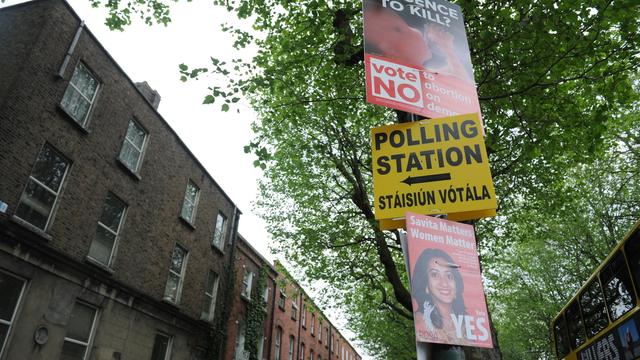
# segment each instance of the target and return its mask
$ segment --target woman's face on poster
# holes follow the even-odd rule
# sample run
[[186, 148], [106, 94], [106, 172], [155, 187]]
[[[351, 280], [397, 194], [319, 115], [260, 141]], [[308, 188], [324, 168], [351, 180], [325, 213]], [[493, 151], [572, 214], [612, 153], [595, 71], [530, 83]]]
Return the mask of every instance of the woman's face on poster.
[[426, 291], [432, 296], [435, 301], [447, 304], [452, 304], [456, 296], [456, 284], [454, 275], [448, 261], [439, 257], [434, 257], [427, 264], [427, 276], [428, 278]]

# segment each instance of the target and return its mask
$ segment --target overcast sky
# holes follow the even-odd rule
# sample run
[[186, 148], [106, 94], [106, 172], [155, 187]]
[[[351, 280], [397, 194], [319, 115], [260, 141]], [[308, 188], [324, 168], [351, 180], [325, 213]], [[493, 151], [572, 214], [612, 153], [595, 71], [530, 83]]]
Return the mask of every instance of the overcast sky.
[[[272, 255], [268, 249], [270, 238], [263, 221], [253, 214], [253, 202], [258, 194], [257, 181], [261, 176], [261, 171], [253, 166], [254, 155], [244, 153], [243, 148], [253, 137], [250, 126], [256, 115], [246, 102], [240, 101], [240, 114], [235, 111], [220, 112], [220, 104], [202, 105], [208, 87], [226, 80], [219, 78], [203, 77], [198, 81], [181, 82], [178, 65], [184, 63], [192, 67], [205, 67], [209, 65], [211, 56], [224, 60], [240, 57], [250, 60], [253, 53], [252, 49], [240, 53], [232, 48], [232, 37], [220, 31], [220, 23], [237, 21], [235, 17], [222, 8], [213, 6], [210, 2], [199, 1], [171, 3], [171, 23], [166, 27], [161, 25], [147, 26], [138, 19], [124, 31], [110, 31], [104, 24], [107, 12], [101, 8], [93, 9], [89, 0], [67, 0], [104, 47], [134, 82], [147, 81], [151, 87], [158, 91], [162, 99], [158, 111], [242, 212], [238, 231], [265, 257], [271, 262], [278, 257]], [[354, 335], [344, 328], [345, 323], [338, 311], [325, 309], [326, 313], [345, 337]], [[25, 1], [7, 0], [0, 7], [14, 5]], [[319, 296], [318, 292], [305, 286], [312, 297]], [[369, 359], [362, 350], [358, 349], [364, 360]]]

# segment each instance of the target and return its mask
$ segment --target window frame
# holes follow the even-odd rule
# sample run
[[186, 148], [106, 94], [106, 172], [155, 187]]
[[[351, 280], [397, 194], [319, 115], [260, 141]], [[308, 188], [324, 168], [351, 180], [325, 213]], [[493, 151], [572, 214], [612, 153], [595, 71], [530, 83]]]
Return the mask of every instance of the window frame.
[[[215, 271], [210, 269], [206, 278], [204, 295], [203, 308], [201, 316], [201, 319], [206, 320], [204, 321], [212, 322], [214, 318], [217, 298], [217, 294], [219, 285], [219, 275]], [[215, 276], [215, 280], [213, 285], [213, 289], [208, 289], [207, 287], [209, 283], [209, 276]], [[209, 309], [205, 309], [206, 302], [207, 298], [211, 299]]]
[[629, 236], [625, 243], [623, 247], [626, 261], [628, 268], [630, 274], [634, 285], [637, 290], [637, 295], [640, 296], [640, 228]]
[[292, 303], [291, 318], [292, 320], [297, 321], [298, 313], [298, 306], [296, 302], [292, 300], [291, 305]]
[[306, 329], [306, 303], [303, 303], [302, 305], [302, 309], [300, 314], [301, 322], [302, 327]]
[[[575, 298], [569, 304], [567, 308], [564, 313], [567, 326], [567, 332], [569, 336], [568, 338], [571, 349], [576, 349], [587, 341], [586, 330], [584, 324], [580, 307], [579, 299]], [[574, 322], [572, 317], [567, 315], [572, 312], [575, 312], [575, 319], [578, 322]], [[568, 315], [574, 315], [573, 313]]]
[[243, 287], [241, 291], [241, 296], [247, 300], [251, 300], [251, 296], [253, 281], [254, 273], [245, 269], [244, 272], [243, 279], [242, 281]]
[[22, 301], [25, 294], [28, 281], [24, 278], [0, 269], [0, 273], [5, 275], [16, 279], [22, 282], [18, 298], [14, 306], [10, 320], [6, 320], [0, 319], [0, 324], [8, 326], [5, 338], [0, 345], [0, 359], [4, 358], [3, 357], [5, 348], [12, 334], [13, 325], [16, 321], [17, 315], [21, 307]]
[[[583, 291], [580, 292], [577, 298], [579, 303], [583, 321], [583, 325], [586, 332], [587, 340], [592, 338], [605, 329], [606, 329], [610, 322], [607, 311], [607, 307], [605, 302], [605, 298], [602, 285], [599, 278], [597, 276], [588, 281], [584, 286]], [[597, 329], [595, 325], [599, 325], [595, 322], [598, 321], [597, 313], [589, 314], [585, 314], [585, 308], [583, 300], [586, 296], [591, 295], [591, 286], [594, 286], [594, 289], [599, 297], [590, 299], [593, 300], [600, 300], [600, 304], [587, 304], [590, 305], [599, 305], [601, 315], [604, 315], [604, 323], [601, 328]]]
[[[199, 202], [201, 188], [191, 179], [189, 179], [186, 186], [184, 195], [183, 202], [180, 213], [180, 217], [192, 226], [194, 226], [196, 217], [197, 209]], [[185, 206], [187, 206], [187, 202], [189, 193], [189, 186], [192, 185], [196, 189], [195, 194], [195, 198], [192, 203], [193, 208], [192, 212], [189, 217], [185, 217]], [[191, 200], [188, 201], [191, 203]]]
[[[225, 239], [227, 231], [228, 225], [228, 219], [226, 215], [222, 211], [218, 211], [215, 224], [214, 225], [214, 229], [212, 237], [212, 245], [219, 250], [223, 251], [225, 243]], [[218, 227], [218, 219], [222, 218], [222, 230], [219, 232], [217, 231]]]
[[159, 331], [155, 333], [153, 346], [152, 349], [152, 357], [153, 355], [153, 348], [155, 348], [155, 342], [157, 337], [160, 336], [164, 337], [168, 339], [167, 344], [167, 346], [165, 350], [165, 353], [162, 360], [169, 360], [171, 359], [174, 336], [163, 332]]
[[310, 334], [315, 337], [315, 322], [316, 318], [314, 313], [312, 313], [310, 329]]
[[246, 326], [243, 321], [240, 321], [237, 328], [236, 337], [234, 348], [233, 360], [240, 360], [245, 359], [246, 345]]
[[[108, 192], [107, 197], [105, 197], [105, 201], [103, 203], [103, 209], [100, 218], [97, 222], [98, 226], [97, 232], [100, 227], [101, 227], [113, 235], [114, 235], [114, 239], [109, 258], [106, 264], [95, 258], [90, 255], [91, 245], [95, 240], [95, 238], [93, 239], [88, 251], [87, 258], [90, 260], [108, 268], [111, 268], [113, 264], [121, 233], [127, 212], [128, 208], [128, 204], [126, 203], [119, 197], [112, 192]], [[109, 227], [102, 223], [102, 213], [104, 213], [104, 206], [109, 195], [111, 195], [123, 204], [124, 206], [118, 225], [117, 231], [115, 233]]]
[[[41, 231], [46, 232], [48, 231], [51, 225], [52, 219], [57, 210], [58, 204], [68, 175], [73, 162], [69, 158], [59, 151], [49, 143], [45, 143], [40, 149], [32, 165], [30, 173], [19, 198], [18, 203], [14, 211], [14, 216], [29, 225]], [[49, 193], [54, 195], [55, 197], [44, 225], [42, 228], [19, 216], [18, 211], [27, 190], [30, 181], [32, 181]], [[62, 159], [66, 161], [66, 165], [64, 173], [61, 178], [57, 192], [51, 189], [33, 176], [34, 169], [42, 152], [47, 148]]]
[[[637, 305], [637, 300], [633, 285], [633, 281], [627, 265], [627, 260], [621, 250], [617, 250], [603, 266], [599, 273], [599, 276], [602, 287], [601, 289], [604, 297], [605, 309], [611, 323], [612, 322], [616, 321], [633, 309]], [[617, 288], [622, 284], [630, 297], [631, 302], [626, 310], [620, 314], [614, 313], [612, 307], [615, 305], [611, 303], [612, 298], [616, 300], [622, 298], [621, 294], [617, 293], [618, 296], [611, 296], [609, 284], [611, 284], [615, 278], [619, 281]], [[626, 277], [627, 283], [625, 283], [623, 277]]]
[[294, 360], [294, 354], [295, 342], [295, 338], [292, 334], [291, 336], [290, 334], [289, 341], [288, 360]]
[[275, 354], [275, 360], [281, 360], [281, 356], [282, 338], [283, 331], [281, 327], [277, 325], [276, 329], [275, 348], [274, 350]]
[[287, 296], [284, 290], [280, 288], [279, 290], [278, 307], [283, 311], [285, 311], [286, 307], [286, 300]]
[[[83, 61], [79, 61], [74, 68], [61, 99], [59, 103], [60, 108], [78, 125], [82, 128], [86, 130], [89, 124], [89, 118], [94, 108], [98, 94], [100, 91], [102, 86], [102, 82], [96, 74]], [[70, 87], [89, 103], [89, 107], [82, 120], [77, 119], [62, 103]], [[95, 80], [97, 84], [92, 98], [88, 99], [77, 87], [72, 81], [77, 69], [81, 67]]]
[[266, 339], [262, 330], [259, 339], [259, 341], [257, 347], [257, 356], [258, 360], [262, 360], [263, 359], [264, 351], [264, 344]]
[[[139, 174], [140, 169], [143, 161], [146, 148], [148, 143], [149, 133], [146, 128], [141, 125], [135, 118], [131, 118], [127, 124], [127, 129], [118, 156], [118, 160], [130, 171], [135, 174]], [[127, 142], [137, 150], [141, 153], [138, 156], [135, 169], [132, 169], [127, 162], [123, 159], [122, 154], [124, 147]], [[126, 137], [129, 133], [129, 124], [132, 123], [144, 132], [144, 136], [142, 145], [140, 149], [132, 142]]]
[[267, 306], [269, 298], [270, 289], [272, 289], [268, 286], [265, 286], [263, 293], [262, 299], [263, 301], [263, 306]]
[[[172, 250], [171, 255], [171, 261], [176, 248], [178, 247], [184, 250], [185, 254], [181, 266], [181, 270], [180, 274], [176, 274], [171, 268], [171, 262], [169, 265], [169, 272], [167, 276], [167, 280], [164, 293], [163, 300], [167, 301], [173, 304], [179, 304], [181, 299], [182, 289], [183, 287], [187, 264], [189, 256], [189, 252], [186, 247], [183, 246], [176, 242]], [[175, 297], [175, 301], [171, 300], [167, 295], [167, 288], [172, 273], [178, 276], [179, 279]]]
[[[554, 346], [556, 353], [559, 357], [564, 358], [571, 350], [571, 346], [569, 338], [567, 323], [566, 324], [564, 313], [559, 317], [554, 321], [552, 325], [553, 333]], [[561, 353], [559, 347], [560, 342], [562, 342], [562, 346], [566, 346], [566, 351]], [[565, 332], [563, 333], [559, 333], [558, 330]]]
[[90, 331], [87, 342], [85, 343], [79, 340], [73, 339], [67, 337], [67, 332], [65, 329], [65, 334], [63, 340], [63, 347], [65, 342], [69, 342], [74, 344], [79, 345], [85, 346], [84, 356], [83, 354], [82, 360], [86, 360], [91, 353], [92, 345], [95, 336], [97, 325], [97, 321], [99, 313], [99, 308], [95, 306], [80, 300], [76, 300], [69, 316], [71, 316], [76, 305], [80, 304], [94, 310]]

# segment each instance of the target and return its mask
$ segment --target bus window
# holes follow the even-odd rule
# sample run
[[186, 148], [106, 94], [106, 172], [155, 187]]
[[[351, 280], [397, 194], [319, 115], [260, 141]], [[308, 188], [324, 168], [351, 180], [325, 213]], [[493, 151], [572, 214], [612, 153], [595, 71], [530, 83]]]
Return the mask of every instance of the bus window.
[[570, 349], [569, 345], [566, 325], [563, 316], [560, 316], [554, 324], [554, 334], [556, 346], [556, 352], [559, 358], [563, 358], [569, 353]]
[[584, 291], [580, 296], [580, 303], [582, 310], [584, 325], [587, 333], [587, 337], [592, 337], [607, 326], [608, 322], [607, 315], [605, 310], [603, 296], [600, 285], [597, 278], [594, 278], [586, 287]]
[[566, 318], [569, 337], [569, 342], [572, 348], [575, 349], [582, 344], [583, 344], [586, 339], [585, 332], [577, 301], [573, 301], [566, 311], [565, 316]]
[[603, 285], [607, 307], [612, 321], [615, 321], [628, 311], [632, 309], [635, 304], [635, 295], [633, 291], [629, 274], [622, 254], [619, 250], [601, 272], [601, 280]]
[[640, 291], [640, 230], [637, 230], [634, 234], [630, 236], [625, 245], [625, 251], [631, 272], [634, 278], [637, 290]]

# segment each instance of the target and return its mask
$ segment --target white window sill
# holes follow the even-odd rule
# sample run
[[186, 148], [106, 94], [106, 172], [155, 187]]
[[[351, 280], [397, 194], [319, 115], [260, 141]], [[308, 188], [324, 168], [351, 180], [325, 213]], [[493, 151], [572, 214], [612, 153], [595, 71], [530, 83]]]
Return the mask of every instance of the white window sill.
[[215, 250], [219, 252], [223, 255], [225, 254], [225, 253], [224, 249], [219, 246], [215, 244], [211, 244], [211, 247], [215, 249]]
[[213, 324], [213, 318], [210, 319], [208, 315], [202, 314], [200, 316], [200, 320], [209, 324]]
[[113, 269], [106, 265], [94, 259], [87, 255], [84, 260], [88, 263], [110, 274], [114, 274], [114, 269]]
[[53, 237], [49, 234], [43, 230], [18, 217], [14, 215], [10, 217], [11, 221], [21, 226], [37, 235], [38, 235], [48, 241], [52, 241]]
[[91, 132], [85, 127], [86, 123], [85, 124], [85, 125], [80, 124], [75, 118], [75, 117], [70, 114], [62, 105], [58, 104], [58, 108], [68, 119], [73, 125], [75, 125], [78, 130], [85, 134], [89, 134]]
[[175, 302], [169, 298], [165, 296], [163, 296], [162, 301], [163, 302], [173, 306], [173, 307], [178, 308], [179, 308], [179, 299], [178, 302]]
[[182, 222], [193, 230], [195, 230], [195, 225], [190, 221], [185, 218], [181, 215], [179, 215], [179, 218], [181, 221]]
[[136, 172], [130, 169], [120, 158], [121, 157], [116, 157], [116, 161], [125, 172], [136, 180], [139, 181], [141, 180], [141, 176]]

